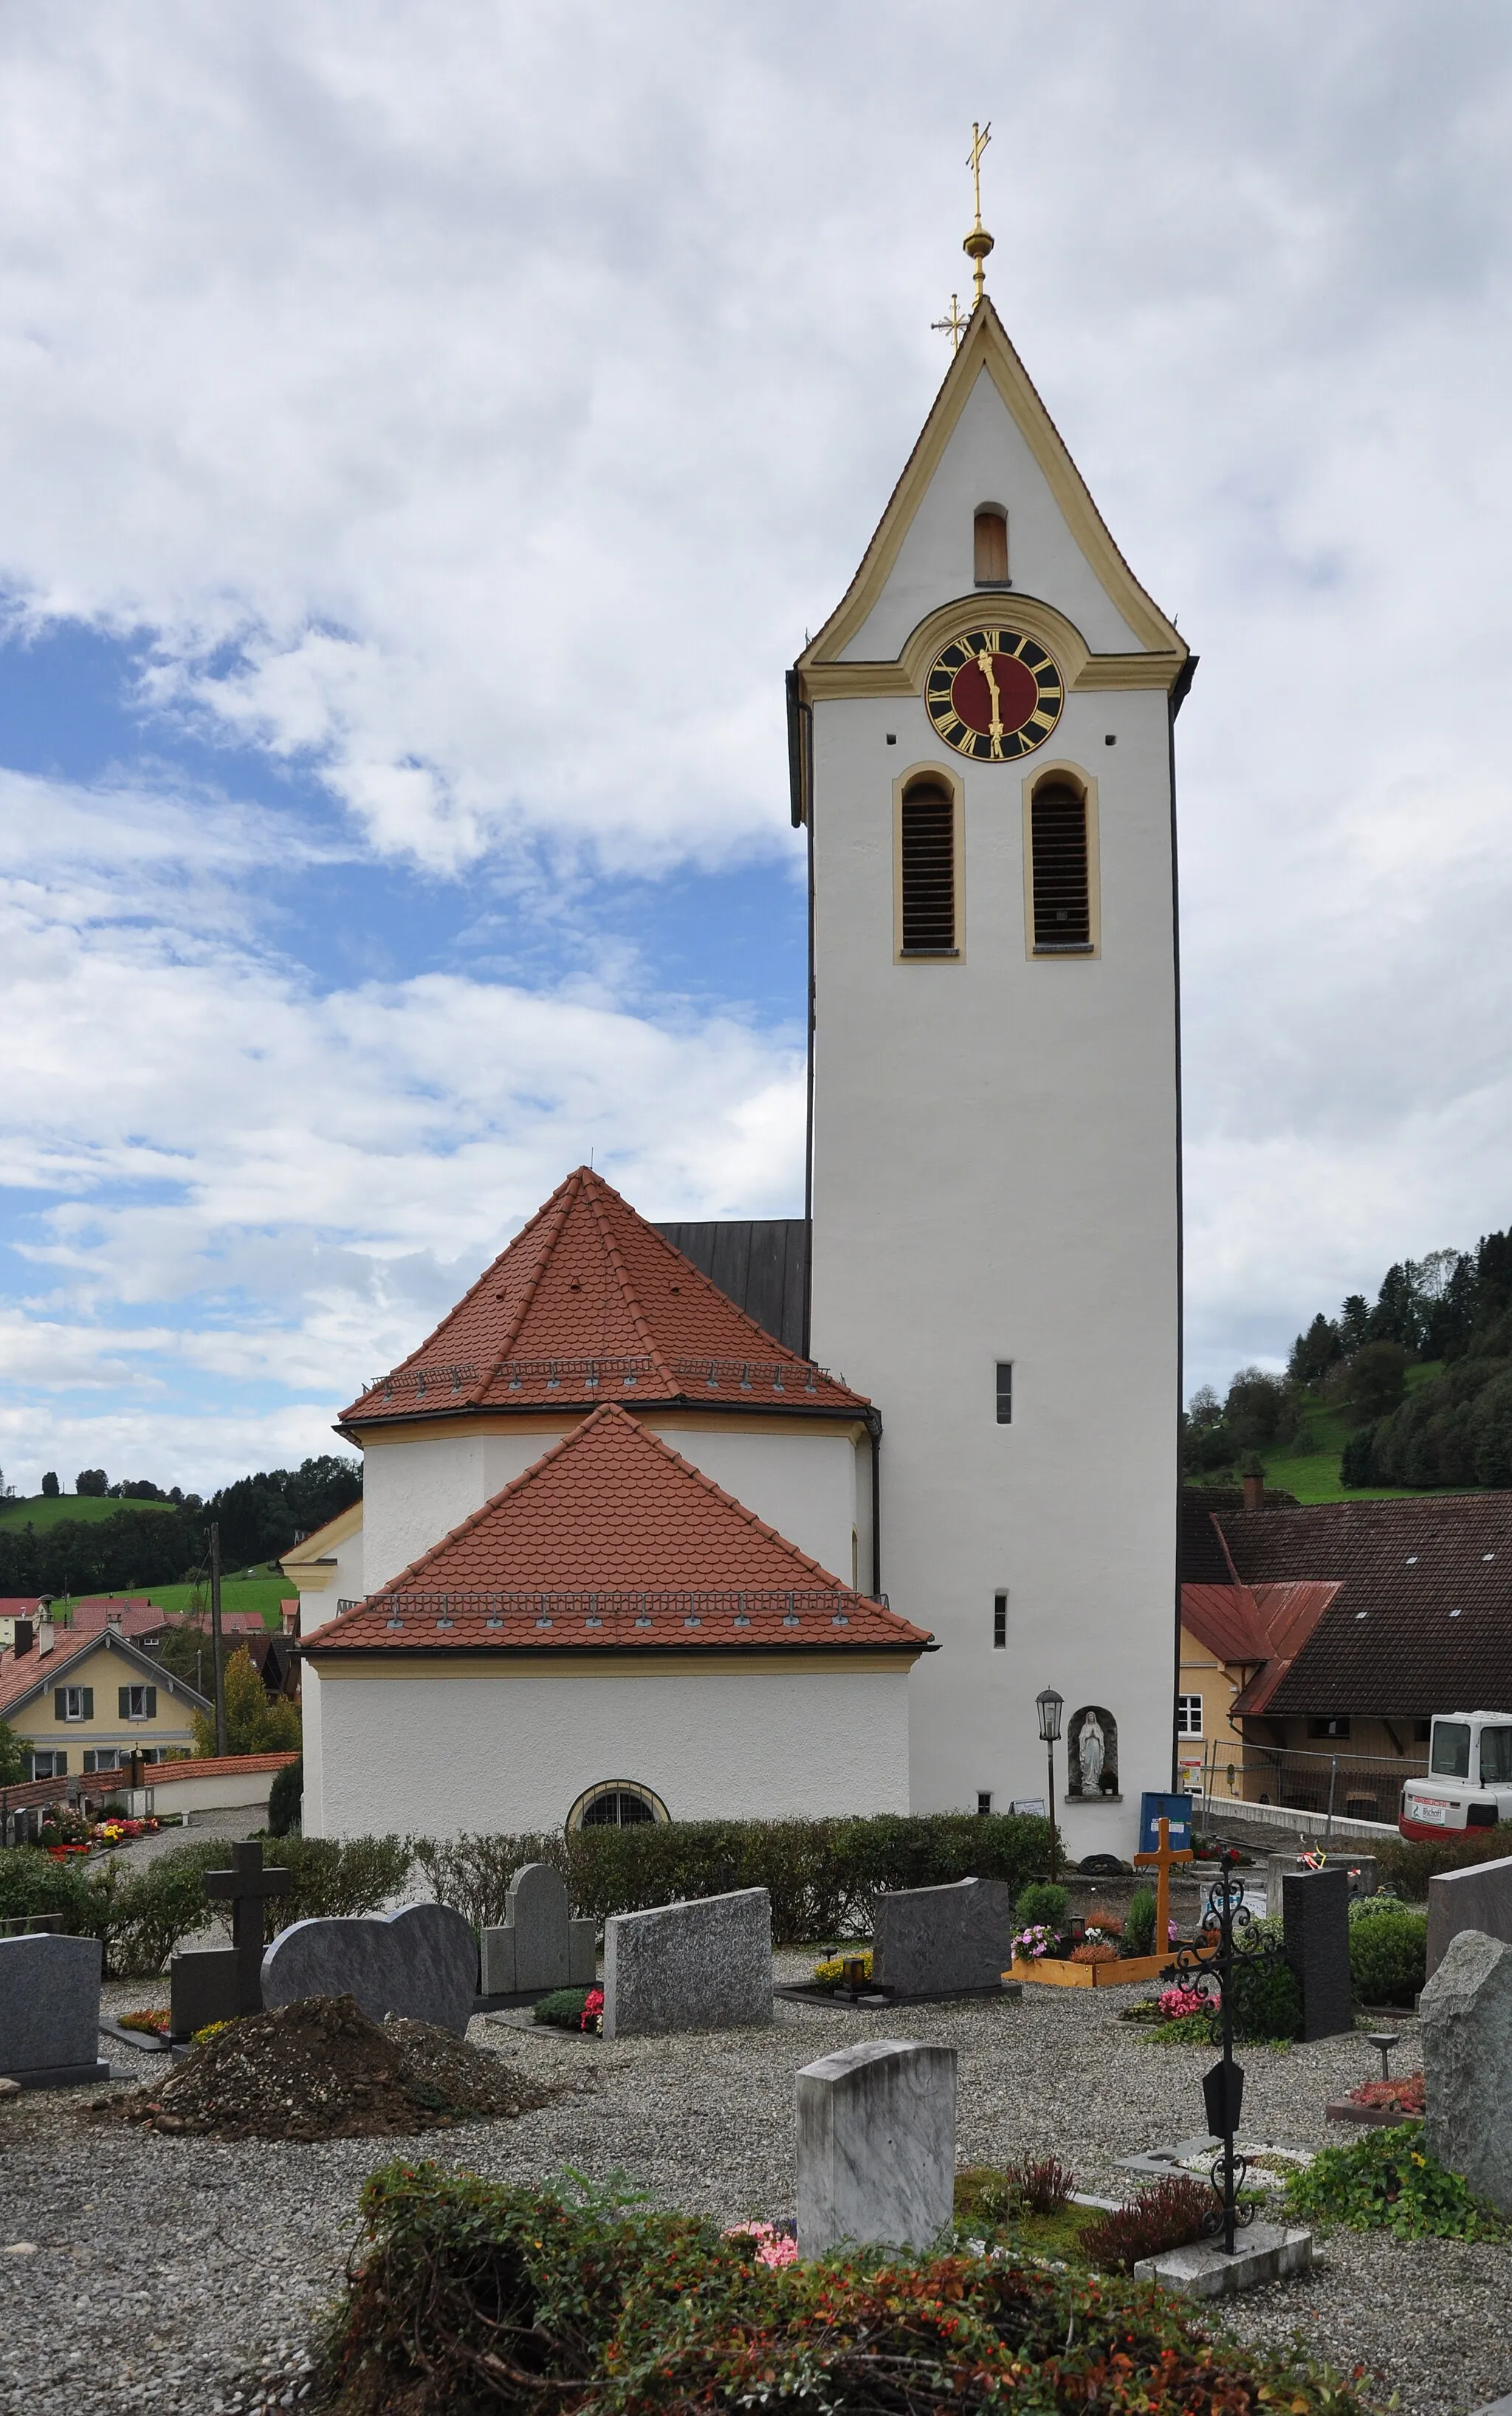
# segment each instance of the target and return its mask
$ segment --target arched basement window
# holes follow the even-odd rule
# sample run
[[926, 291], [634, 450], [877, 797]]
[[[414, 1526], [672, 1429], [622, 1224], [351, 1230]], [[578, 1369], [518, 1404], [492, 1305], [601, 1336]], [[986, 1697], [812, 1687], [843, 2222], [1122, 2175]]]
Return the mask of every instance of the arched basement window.
[[1087, 805], [1084, 794], [1065, 777], [1047, 778], [1033, 793], [1031, 816], [1032, 894], [1035, 954], [1092, 953]]
[[584, 1791], [570, 1809], [566, 1825], [569, 1831], [591, 1826], [625, 1826], [667, 1822], [670, 1817], [663, 1802], [653, 1790], [635, 1781], [601, 1781]]
[[1005, 512], [996, 505], [985, 505], [977, 508], [974, 521], [974, 576], [976, 584], [1003, 585], [1008, 582], [1007, 521]]
[[900, 800], [900, 951], [903, 956], [955, 957], [959, 952], [957, 929], [956, 800], [944, 779], [927, 774], [909, 782]]

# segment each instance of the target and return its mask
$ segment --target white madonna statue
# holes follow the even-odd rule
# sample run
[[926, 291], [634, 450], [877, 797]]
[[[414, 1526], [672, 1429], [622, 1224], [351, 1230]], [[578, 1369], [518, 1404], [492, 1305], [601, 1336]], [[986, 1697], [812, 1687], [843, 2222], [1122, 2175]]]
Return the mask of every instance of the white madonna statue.
[[1094, 1710], [1088, 1709], [1079, 1734], [1079, 1757], [1082, 1793], [1095, 1793], [1098, 1791], [1105, 1760], [1105, 1741], [1104, 1732]]

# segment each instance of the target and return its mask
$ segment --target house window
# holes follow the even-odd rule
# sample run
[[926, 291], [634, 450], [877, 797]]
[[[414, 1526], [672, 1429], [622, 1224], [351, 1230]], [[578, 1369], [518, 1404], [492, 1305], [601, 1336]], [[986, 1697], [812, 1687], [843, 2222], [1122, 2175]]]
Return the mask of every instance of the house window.
[[93, 1688], [81, 1686], [63, 1686], [54, 1689], [54, 1716], [59, 1720], [73, 1722], [88, 1721], [94, 1716]]
[[1087, 795], [1063, 775], [1044, 779], [1033, 792], [1030, 811], [1030, 838], [1033, 945], [1035, 955], [1093, 953]]
[[989, 1791], [977, 1791], [976, 1809], [978, 1817], [986, 1817], [990, 1815], [992, 1808], [992, 1793]]
[[942, 775], [923, 774], [904, 784], [899, 805], [899, 867], [898, 952], [901, 958], [959, 958], [959, 840], [957, 794]]
[[1351, 1719], [1347, 1716], [1327, 1718], [1312, 1718], [1308, 1721], [1308, 1735], [1310, 1741], [1348, 1741], [1351, 1733]]
[[992, 1639], [994, 1649], [1005, 1649], [1006, 1644], [1007, 1612], [1008, 1597], [1006, 1592], [1000, 1592], [994, 1595]]
[[669, 1816], [664, 1804], [650, 1789], [632, 1781], [599, 1782], [583, 1792], [570, 1809], [566, 1825], [569, 1831], [591, 1826], [626, 1826], [667, 1822]]
[[83, 1756], [83, 1770], [86, 1774], [117, 1768], [122, 1757], [122, 1749], [114, 1747], [85, 1749]]
[[976, 585], [1005, 585], [1008, 581], [1007, 519], [1003, 507], [985, 504], [976, 510], [974, 520], [974, 575]]
[[33, 1779], [67, 1776], [68, 1772], [68, 1755], [66, 1751], [33, 1751], [31, 1757]]
[[157, 1711], [157, 1688], [144, 1684], [131, 1684], [118, 1689], [118, 1713], [122, 1719], [138, 1721], [155, 1718]]
[[1203, 1735], [1203, 1702], [1201, 1694], [1183, 1694], [1177, 1696], [1176, 1721], [1176, 1732], [1178, 1736], [1200, 1738]]
[[1012, 1363], [996, 1362], [995, 1382], [996, 1423], [1005, 1425], [1012, 1422], [1012, 1384], [1013, 1367]]

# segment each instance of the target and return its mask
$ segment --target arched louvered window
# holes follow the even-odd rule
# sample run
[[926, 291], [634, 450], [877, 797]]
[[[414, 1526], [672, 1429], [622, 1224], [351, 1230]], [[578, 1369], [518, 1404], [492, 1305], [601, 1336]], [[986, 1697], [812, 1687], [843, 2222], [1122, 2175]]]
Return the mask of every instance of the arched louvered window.
[[900, 803], [899, 880], [900, 883], [900, 953], [904, 957], [953, 958], [959, 955], [958, 911], [959, 868], [956, 793], [940, 775], [925, 774], [907, 780]]
[[1033, 789], [1030, 812], [1030, 877], [1034, 954], [1090, 954], [1094, 952], [1088, 795], [1066, 776], [1051, 776]]
[[974, 575], [976, 585], [1003, 585], [1008, 582], [1007, 521], [1005, 512], [997, 505], [985, 505], [977, 508], [974, 521]]

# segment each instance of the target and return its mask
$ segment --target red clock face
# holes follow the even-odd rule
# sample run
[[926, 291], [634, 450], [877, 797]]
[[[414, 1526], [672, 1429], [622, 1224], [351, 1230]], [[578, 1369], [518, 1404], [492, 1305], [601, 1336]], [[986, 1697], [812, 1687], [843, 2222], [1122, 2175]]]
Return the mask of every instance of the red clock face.
[[1064, 702], [1064, 684], [1057, 666], [1039, 643], [1013, 631], [975, 630], [951, 642], [937, 657], [926, 680], [924, 702], [938, 733], [957, 751], [982, 761], [1008, 761], [1033, 750], [1048, 737], [1058, 721]]

